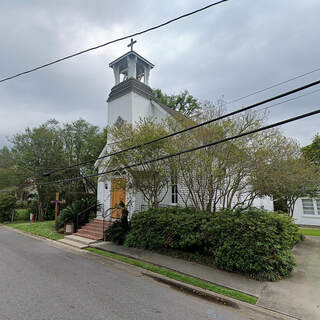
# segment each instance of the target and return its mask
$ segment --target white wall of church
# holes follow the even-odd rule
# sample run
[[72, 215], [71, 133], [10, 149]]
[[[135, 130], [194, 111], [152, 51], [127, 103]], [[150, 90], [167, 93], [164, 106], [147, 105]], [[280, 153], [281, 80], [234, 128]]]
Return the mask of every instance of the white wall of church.
[[111, 185], [110, 181], [99, 181], [98, 183], [97, 194], [97, 198], [98, 202], [102, 204], [102, 206], [101, 210], [97, 212], [97, 219], [102, 219], [102, 211], [107, 212], [105, 211], [111, 207], [111, 200], [110, 193]]
[[267, 197], [262, 197], [264, 198], [256, 198], [253, 202], [252, 206], [259, 208], [264, 209], [271, 211], [275, 210], [274, 209], [273, 200], [271, 198]]
[[119, 116], [124, 120], [129, 122], [129, 124], [132, 120], [132, 107], [133, 93], [131, 92], [116, 99], [109, 102], [107, 108], [108, 125], [111, 126], [116, 122]]
[[138, 93], [132, 92], [132, 103], [131, 107], [132, 117], [132, 122], [133, 124], [139, 121], [140, 118], [144, 118], [149, 117], [151, 116], [150, 109], [150, 100], [143, 96], [136, 94]]
[[127, 94], [109, 102], [107, 109], [108, 125], [111, 126], [116, 122], [119, 116], [124, 120], [130, 123], [134, 123], [138, 122], [140, 118], [152, 117], [156, 119], [162, 120], [168, 118], [168, 113], [166, 112], [154, 102], [151, 103], [149, 99], [134, 92], [131, 92]]
[[151, 106], [150, 111], [152, 117], [156, 119], [163, 120], [167, 119], [169, 115], [168, 114], [165, 110], [160, 107], [157, 103], [153, 101], [152, 104], [150, 101]]

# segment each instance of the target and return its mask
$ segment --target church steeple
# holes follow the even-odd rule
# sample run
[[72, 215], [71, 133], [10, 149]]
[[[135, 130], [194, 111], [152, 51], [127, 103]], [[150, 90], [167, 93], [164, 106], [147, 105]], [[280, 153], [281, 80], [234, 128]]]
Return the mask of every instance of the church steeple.
[[122, 56], [110, 63], [109, 66], [114, 70], [115, 85], [117, 85], [121, 82], [131, 78], [137, 79], [147, 85], [149, 84], [149, 80], [150, 70], [155, 66], [151, 63], [145, 59], [133, 50], [133, 45], [137, 42], [132, 39], [128, 46], [132, 49]]

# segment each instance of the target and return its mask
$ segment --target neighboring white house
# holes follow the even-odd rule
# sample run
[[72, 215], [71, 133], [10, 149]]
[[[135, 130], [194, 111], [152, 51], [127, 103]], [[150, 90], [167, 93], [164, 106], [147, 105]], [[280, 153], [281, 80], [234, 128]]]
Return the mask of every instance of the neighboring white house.
[[[320, 199], [315, 199], [304, 197], [306, 198], [299, 198], [296, 202], [294, 209], [293, 216], [295, 223], [299, 225], [314, 226], [320, 226]], [[272, 199], [266, 197], [262, 199], [255, 199], [252, 206], [260, 207], [264, 208], [268, 210], [274, 210], [273, 202]]]
[[[107, 102], [107, 125], [110, 126], [117, 124], [121, 125], [123, 121], [133, 124], [137, 122], [140, 118], [150, 117], [161, 120], [171, 117], [181, 119], [181, 113], [175, 111], [170, 108], [159, 103], [155, 97], [149, 84], [150, 72], [154, 65], [134, 51], [131, 45], [131, 50], [109, 64], [114, 73], [115, 85], [111, 90]], [[130, 188], [125, 174], [121, 175], [115, 175], [106, 179], [98, 179], [98, 192], [97, 197], [99, 202], [103, 204], [102, 210], [97, 215], [97, 219], [102, 218], [102, 212], [107, 213], [109, 208], [114, 208], [121, 200], [128, 205], [129, 217], [135, 212], [145, 209], [148, 205], [141, 192], [135, 192]], [[320, 199], [298, 199], [294, 212], [294, 218], [297, 224], [310, 225], [320, 225]], [[180, 199], [177, 189], [183, 188], [183, 186], [173, 184], [169, 187], [168, 192], [161, 204], [170, 205], [183, 205], [182, 199]], [[262, 207], [268, 210], [273, 210], [273, 201], [267, 198], [254, 200], [253, 206]], [[106, 170], [106, 161], [100, 160], [95, 163], [99, 173]], [[118, 218], [120, 214], [120, 209], [114, 209], [106, 219]], [[108, 153], [108, 145], [113, 142], [108, 139], [108, 143], [101, 152], [100, 157]], [[113, 187], [120, 183], [122, 187]]]
[[297, 200], [294, 210], [293, 217], [294, 218], [296, 223], [300, 225], [320, 226], [320, 198], [318, 199], [306, 198], [301, 198]]

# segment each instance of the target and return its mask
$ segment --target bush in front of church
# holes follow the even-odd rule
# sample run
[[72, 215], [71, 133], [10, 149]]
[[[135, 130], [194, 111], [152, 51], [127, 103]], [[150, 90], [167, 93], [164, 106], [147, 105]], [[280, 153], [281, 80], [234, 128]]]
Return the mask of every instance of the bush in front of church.
[[288, 276], [292, 271], [295, 265], [295, 259], [291, 250], [300, 239], [300, 235], [297, 227], [289, 216], [255, 208], [232, 210], [224, 210], [214, 213], [199, 212], [194, 209], [172, 208], [151, 209], [145, 212], [135, 214], [131, 221], [131, 229], [125, 240], [125, 245], [131, 247], [137, 247], [166, 253], [206, 264], [212, 264], [224, 270], [244, 273], [255, 279], [274, 281]]
[[120, 245], [123, 245], [126, 237], [128, 233], [130, 230], [130, 222], [128, 222], [127, 216], [123, 216], [120, 220], [113, 222], [113, 224], [105, 231], [104, 240], [113, 242]]
[[273, 281], [289, 276], [295, 265], [295, 258], [291, 250], [296, 243], [300, 241], [300, 236], [298, 228], [293, 222], [292, 218], [285, 214], [280, 214], [256, 208], [251, 208], [246, 210], [223, 210], [215, 214], [214, 218], [203, 225], [202, 231], [205, 235], [205, 242], [206, 254], [213, 255], [215, 265], [220, 268], [225, 270], [244, 273], [255, 279]]
[[191, 208], [168, 207], [168, 208], [149, 209], [148, 211], [134, 214], [131, 220], [131, 230], [126, 239], [125, 243], [127, 246], [138, 247], [153, 250], [170, 249], [179, 250], [187, 252], [195, 252], [202, 251], [203, 247], [203, 237], [201, 233], [201, 225], [213, 214], [204, 212], [200, 212], [195, 209]]

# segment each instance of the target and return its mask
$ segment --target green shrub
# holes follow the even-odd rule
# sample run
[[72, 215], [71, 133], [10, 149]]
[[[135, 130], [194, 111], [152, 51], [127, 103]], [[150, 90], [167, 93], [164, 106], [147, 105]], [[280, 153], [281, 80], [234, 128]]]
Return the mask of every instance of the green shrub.
[[226, 210], [217, 212], [214, 218], [203, 225], [202, 231], [205, 235], [205, 249], [207, 253], [214, 256], [215, 265], [222, 269], [230, 271], [238, 271], [246, 273], [252, 277], [259, 280], [277, 280], [290, 274], [295, 264], [295, 260], [291, 250], [295, 243], [296, 244], [299, 238], [298, 228], [293, 223], [292, 219], [287, 215], [281, 215], [254, 208], [246, 210]]
[[156, 250], [164, 248], [176, 249], [191, 252], [195, 252], [202, 249], [203, 237], [200, 232], [201, 226], [208, 218], [208, 213], [202, 212], [198, 212], [194, 209], [188, 208], [184, 209], [176, 207], [169, 207], [171, 208], [151, 209], [145, 212], [135, 214], [131, 220], [131, 230], [126, 239], [125, 244], [128, 246], [145, 248], [146, 249]]
[[200, 212], [193, 209], [168, 208], [164, 209], [151, 209], [145, 212], [135, 214], [131, 221], [131, 229], [125, 240], [125, 245], [160, 251], [170, 251], [179, 256], [178, 252], [181, 252], [180, 256], [188, 256], [192, 259], [196, 258], [201, 262], [211, 264], [211, 260], [218, 267], [225, 270], [245, 273], [258, 280], [276, 280], [288, 276], [293, 269], [295, 262], [291, 249], [300, 239], [298, 228], [294, 224], [292, 220], [288, 215], [269, 212], [259, 209], [253, 208], [246, 210], [226, 210], [218, 212], [213, 215], [209, 213]]
[[63, 227], [65, 223], [69, 223], [72, 222], [76, 223], [76, 219], [78, 214], [83, 212], [83, 214], [79, 215], [79, 225], [82, 225], [88, 222], [90, 218], [94, 217], [95, 215], [95, 211], [99, 209], [100, 206], [95, 198], [87, 198], [85, 199], [77, 200], [72, 203], [72, 204], [61, 211], [58, 220], [57, 228], [61, 228]]
[[115, 243], [123, 246], [126, 236], [130, 229], [130, 223], [128, 223], [127, 217], [122, 217], [120, 221], [115, 221], [105, 232], [105, 240], [114, 242]]

